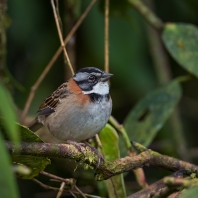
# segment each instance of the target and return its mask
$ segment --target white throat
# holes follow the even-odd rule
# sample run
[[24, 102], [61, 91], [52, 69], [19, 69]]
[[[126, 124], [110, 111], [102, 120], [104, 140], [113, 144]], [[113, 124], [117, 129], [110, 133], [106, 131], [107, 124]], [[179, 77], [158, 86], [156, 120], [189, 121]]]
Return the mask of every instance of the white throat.
[[108, 82], [99, 82], [95, 85], [94, 85], [92, 90], [88, 91], [82, 91], [84, 95], [85, 94], [89, 94], [94, 93], [98, 94], [103, 95], [109, 94], [109, 87]]

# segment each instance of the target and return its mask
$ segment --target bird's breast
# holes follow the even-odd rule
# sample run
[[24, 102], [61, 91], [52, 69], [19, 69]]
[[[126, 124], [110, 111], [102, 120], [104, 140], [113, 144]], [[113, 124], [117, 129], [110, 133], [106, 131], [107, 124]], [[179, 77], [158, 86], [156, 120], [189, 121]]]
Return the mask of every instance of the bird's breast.
[[106, 124], [111, 113], [112, 107], [112, 102], [110, 97], [107, 101], [107, 98], [103, 98], [102, 100], [98, 101], [92, 101], [88, 95], [83, 94], [81, 97], [74, 95], [68, 96], [72, 98], [67, 98], [58, 105], [55, 113], [53, 113], [46, 118], [45, 123], [51, 133], [58, 139], [63, 141], [67, 140], [71, 140], [79, 142], [80, 141], [85, 140], [92, 137], [98, 133]]

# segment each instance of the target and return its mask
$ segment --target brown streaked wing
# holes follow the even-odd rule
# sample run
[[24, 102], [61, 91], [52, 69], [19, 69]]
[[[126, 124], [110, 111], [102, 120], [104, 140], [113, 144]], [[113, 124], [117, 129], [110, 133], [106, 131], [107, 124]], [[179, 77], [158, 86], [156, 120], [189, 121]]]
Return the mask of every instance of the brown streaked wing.
[[70, 92], [67, 88], [67, 82], [64, 83], [55, 90], [50, 96], [46, 98], [40, 106], [38, 111], [39, 113], [39, 115], [48, 115], [54, 112], [55, 112], [55, 110], [60, 101], [60, 99], [66, 98], [66, 97], [72, 93], [73, 92]]

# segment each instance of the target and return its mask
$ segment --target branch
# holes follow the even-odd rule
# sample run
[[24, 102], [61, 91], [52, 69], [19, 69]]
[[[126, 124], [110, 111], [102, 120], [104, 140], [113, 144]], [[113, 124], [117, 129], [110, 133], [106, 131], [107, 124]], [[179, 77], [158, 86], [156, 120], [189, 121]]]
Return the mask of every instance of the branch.
[[152, 184], [146, 188], [133, 194], [128, 196], [127, 198], [144, 198], [146, 194], [148, 196], [146, 197], [159, 198], [165, 198], [174, 193], [179, 193], [177, 192], [182, 190], [181, 185], [177, 185], [173, 185], [175, 181], [179, 181], [181, 183], [180, 181], [183, 181], [183, 177], [187, 176], [186, 175], [186, 172], [182, 170], [175, 173], [173, 173], [173, 174]]
[[[84, 155], [74, 146], [69, 144], [61, 144], [39, 143], [30, 143], [22, 142], [19, 150], [14, 148], [17, 148], [11, 143], [6, 141], [6, 146], [12, 155], [27, 155], [43, 157], [56, 158], [65, 158], [72, 159], [76, 161], [81, 163], [85, 163], [92, 167], [94, 167], [96, 170], [95, 179], [99, 181], [105, 180], [121, 173], [130, 171], [134, 169], [140, 168], [145, 166], [149, 166], [158, 167], [173, 171], [177, 171], [182, 169], [187, 171], [190, 173], [198, 172], [198, 166], [189, 163], [181, 160], [164, 155], [162, 155], [154, 151], [150, 150], [142, 150], [143, 152], [135, 156], [131, 157], [128, 156], [111, 161], [107, 161], [101, 162], [99, 167], [96, 169], [97, 165], [98, 161], [98, 156], [93, 153], [90, 148], [86, 146], [82, 148]], [[142, 146], [137, 143], [133, 143], [135, 146], [141, 148]]]
[[184, 175], [178, 174], [180, 172], [176, 173], [175, 173], [170, 176], [164, 178], [154, 183], [148, 187], [129, 196], [126, 198], [144, 198], [146, 194], [148, 196], [146, 197], [159, 198], [165, 198], [172, 194], [182, 190], [182, 189], [186, 188], [190, 188], [194, 186], [198, 186], [198, 179], [196, 178], [193, 179], [189, 177], [185, 178], [183, 178], [185, 174], [184, 172]]
[[156, 16], [154, 12], [152, 12], [144, 3], [143, 4], [141, 0], [128, 0], [129, 3], [141, 14], [148, 23], [156, 29], [161, 31], [163, 28], [164, 24], [161, 20], [161, 19]]
[[104, 61], [105, 72], [109, 72], [109, 4], [110, 4], [109, 0], [105, 0], [105, 30], [104, 35], [105, 33], [104, 46], [105, 46], [104, 51], [105, 63]]
[[[72, 197], [76, 197], [74, 194], [80, 195], [85, 198], [88, 197], [94, 197], [91, 195], [82, 193], [77, 187], [76, 185], [75, 188], [77, 191], [72, 190], [74, 191], [67, 189], [63, 189], [64, 191], [70, 193], [72, 195], [74, 196]], [[48, 190], [59, 191], [59, 188], [47, 185], [34, 178], [34, 179], [31, 180], [38, 184], [43, 188]]]
[[54, 0], [51, 0], [52, 10], [53, 8], [53, 13], [54, 15], [57, 28], [60, 41], [63, 52], [64, 52], [65, 58], [69, 67], [71, 71], [72, 75], [74, 75], [74, 71], [69, 58], [65, 45], [61, 31], [60, 25], [59, 23], [58, 16], [56, 10], [55, 3], [54, 5]]
[[41, 171], [40, 174], [44, 175], [57, 181], [64, 182], [65, 183], [67, 188], [71, 190], [73, 190], [75, 188], [76, 184], [76, 180], [72, 178], [68, 179], [60, 177], [44, 171]]
[[61, 184], [57, 195], [56, 198], [60, 198], [64, 190], [65, 184], [65, 182], [62, 182]]
[[161, 198], [165, 196], [166, 197], [167, 197], [174, 192], [179, 191], [175, 189], [171, 189], [166, 186], [163, 181], [163, 179], [160, 180], [152, 184], [146, 188], [137, 192], [133, 194], [128, 196], [127, 198], [145, 198], [145, 194], [148, 197], [156, 198], [160, 197]]
[[167, 186], [172, 187], [176, 187], [189, 188], [194, 186], [198, 186], [198, 178], [196, 178], [192, 179], [188, 178], [183, 179], [181, 178], [165, 177], [164, 180], [164, 182]]

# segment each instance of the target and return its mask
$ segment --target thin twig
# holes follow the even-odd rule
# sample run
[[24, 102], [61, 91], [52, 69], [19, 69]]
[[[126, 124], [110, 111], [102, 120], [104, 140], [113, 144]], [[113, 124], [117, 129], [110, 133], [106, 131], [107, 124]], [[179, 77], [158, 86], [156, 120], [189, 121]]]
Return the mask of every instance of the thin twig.
[[102, 149], [102, 143], [101, 142], [98, 134], [96, 134], [95, 137], [96, 137], [96, 141], [98, 145], [99, 148]]
[[37, 183], [42, 187], [46, 189], [58, 191], [59, 189], [60, 188], [53, 187], [45, 184], [34, 178], [34, 179], [31, 180]]
[[56, 11], [58, 19], [59, 26], [60, 26], [61, 33], [63, 36], [63, 27], [60, 15], [59, 8], [59, 0], [56, 0]]
[[60, 198], [64, 190], [65, 184], [65, 182], [62, 182], [57, 195], [56, 198]]
[[[62, 46], [60, 46], [48, 64], [45, 68], [44, 70], [35, 83], [31, 88], [31, 90], [27, 100], [23, 111], [21, 117], [21, 122], [23, 123], [28, 111], [32, 101], [35, 95], [36, 91], [43, 80], [52, 67], [59, 56], [61, 54], [62, 50]], [[79, 27], [93, 6], [96, 2], [98, 0], [92, 0], [88, 7], [86, 9], [80, 17], [65, 39], [64, 41], [65, 45], [67, 44], [72, 37], [73, 35]]]
[[[105, 30], [104, 35], [105, 33], [104, 44], [105, 45], [104, 52], [104, 64], [105, 72], [109, 72], [109, 0], [105, 0]], [[100, 149], [102, 150], [102, 144], [101, 142], [98, 134], [96, 134], [96, 141]]]
[[161, 19], [156, 16], [158, 15], [154, 15], [156, 14], [150, 10], [141, 0], [128, 0], [129, 3], [144, 17], [146, 21], [156, 29], [160, 31], [163, 29], [164, 25], [164, 24]]
[[[34, 178], [34, 179], [31, 180], [35, 182], [38, 184], [43, 188], [49, 190], [58, 191], [61, 189], [59, 188], [53, 187], [45, 184]], [[81, 195], [81, 193], [73, 191], [73, 192], [70, 190], [65, 190], [63, 187], [63, 191], [71, 193], [75, 198], [76, 196], [72, 193], [79, 194]], [[91, 198], [91, 195], [87, 195], [90, 196]]]
[[72, 75], [74, 75], [74, 71], [69, 58], [64, 42], [63, 37], [62, 35], [60, 26], [57, 13], [56, 10], [55, 3], [54, 5], [54, 0], [51, 0], [51, 3], [54, 15], [57, 28], [60, 41], [63, 51], [69, 67], [71, 71]]
[[[148, 24], [146, 25], [147, 31], [148, 40], [149, 44], [149, 48], [155, 71], [156, 72], [159, 83], [163, 85], [164, 84], [168, 83], [172, 77], [171, 71], [170, 69], [170, 65], [167, 53], [166, 54], [165, 49], [163, 46], [161, 36], [159, 32], [154, 28]], [[148, 6], [151, 10], [154, 10], [154, 5], [152, 1], [153, 0], [147, 0], [146, 2]]]
[[[72, 194], [73, 197], [77, 198], [75, 195], [75, 194], [80, 195], [85, 198], [90, 197], [96, 198], [100, 198], [102, 197], [88, 194], [85, 193], [85, 194], [80, 191], [79, 188], [76, 188], [77, 191], [65, 190], [64, 188], [63, 191], [68, 192], [71, 194]], [[31, 180], [33, 181], [40, 185], [42, 188], [50, 190], [59, 191], [59, 188], [53, 187], [45, 184], [34, 178], [34, 179]]]
[[[74, 195], [74, 193], [80, 195], [85, 198], [90, 197], [92, 197], [97, 198], [95, 197], [100, 198], [102, 197], [98, 196], [97, 196], [84, 193], [75, 185], [74, 188], [77, 190], [75, 191], [74, 191], [63, 188], [63, 191], [68, 192], [71, 194], [72, 194], [73, 197], [77, 197]], [[42, 187], [49, 190], [59, 191], [61, 189], [59, 188], [53, 187], [45, 184], [34, 178], [34, 179], [31, 180], [35, 182], [38, 184]], [[56, 177], [56, 175], [53, 175], [49, 173], [47, 174], [46, 175], [54, 177]], [[57, 177], [59, 178], [58, 175]], [[64, 183], [66, 184], [65, 181]], [[46, 173], [45, 171], [44, 173]]]
[[44, 171], [41, 171], [40, 174], [41, 174], [54, 179], [57, 180], [64, 182], [68, 185], [68, 184], [71, 185], [75, 185], [76, 180], [72, 178], [70, 179], [63, 178], [52, 174]]
[[[70, 39], [68, 39], [66, 38], [64, 42], [66, 43], [64, 44], [68, 43], [68, 42], [73, 35], [81, 24], [91, 9], [96, 2], [98, 0], [92, 0], [91, 2], [83, 13], [78, 20], [74, 26], [71, 30], [67, 37]], [[60, 47], [59, 49], [61, 50], [62, 48]], [[57, 54], [60, 55], [60, 54], [61, 53]], [[66, 41], [67, 39], [67, 43]]]
[[109, 0], [105, 0], [105, 51], [104, 49], [105, 57], [105, 65], [104, 63], [105, 68], [105, 72], [109, 72]]
[[[93, 195], [84, 193], [84, 194], [86, 197], [97, 198], [104, 198], [104, 197]], [[77, 194], [76, 191], [75, 193]]]
[[77, 198], [74, 193], [71, 192], [73, 191], [69, 191], [70, 194], [75, 198]]
[[61, 183], [60, 182], [62, 181], [55, 179], [50, 179], [50, 181], [57, 182]]
[[113, 197], [118, 198], [118, 194], [116, 190], [118, 189], [115, 189], [115, 186], [112, 178], [110, 178], [110, 180], [113, 190], [112, 190], [114, 194]]
[[124, 127], [123, 128], [123, 124], [122, 126], [113, 116], [110, 116], [109, 120], [110, 124], [112, 124], [115, 129], [121, 133], [124, 139], [126, 147], [128, 148], [126, 149], [130, 149], [131, 147], [131, 143], [127, 133]]
[[81, 196], [82, 194], [82, 197], [87, 198], [83, 192], [76, 186], [74, 188], [78, 191]]

